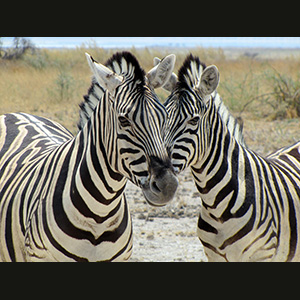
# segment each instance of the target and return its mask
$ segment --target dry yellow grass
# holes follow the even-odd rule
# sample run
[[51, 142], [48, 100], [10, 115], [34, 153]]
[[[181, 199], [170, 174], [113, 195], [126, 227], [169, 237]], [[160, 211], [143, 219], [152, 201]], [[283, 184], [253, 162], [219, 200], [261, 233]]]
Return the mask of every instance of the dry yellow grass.
[[[78, 104], [83, 100], [82, 96], [87, 93], [90, 83], [91, 74], [85, 59], [84, 52], [89, 52], [98, 61], [104, 63], [115, 51], [111, 49], [91, 48], [79, 48], [71, 50], [40, 50], [37, 55], [27, 54], [24, 59], [15, 61], [0, 61], [0, 114], [21, 111], [46, 117], [59, 122], [74, 133], [77, 131], [76, 125], [78, 120], [79, 112]], [[286, 75], [296, 82], [300, 77], [300, 60], [299, 55], [286, 58], [258, 59], [254, 60], [243, 56], [228, 60], [222, 49], [207, 49], [197, 48], [190, 51], [208, 65], [213, 64], [218, 66], [221, 76], [221, 81], [218, 90], [225, 103], [235, 115], [241, 116], [244, 121], [246, 142], [251, 148], [265, 154], [279, 147], [287, 145], [300, 139], [299, 118], [291, 120], [286, 119], [273, 121], [273, 117], [276, 112], [272, 106], [273, 101], [271, 96], [267, 100], [258, 96], [272, 92], [268, 76], [269, 72], [276, 70], [278, 73]], [[147, 72], [152, 66], [153, 56], [163, 57], [170, 53], [175, 53], [177, 58], [175, 68], [176, 72], [190, 50], [184, 49], [167, 49], [163, 48], [139, 49], [131, 48], [131, 52], [136, 55], [142, 66]], [[68, 88], [61, 97], [61, 80], [67, 80]], [[166, 99], [167, 93], [160, 89], [156, 92], [161, 99]], [[290, 117], [295, 117], [291, 112]]]
[[[59, 122], [74, 132], [76, 129], [76, 123], [78, 116], [78, 105], [82, 100], [82, 96], [86, 93], [90, 83], [90, 75], [88, 67], [80, 69], [74, 67], [64, 72], [74, 79], [72, 98], [67, 99], [55, 99], [55, 95], [58, 98], [58, 93], [52, 92], [58, 89], [56, 81], [60, 73], [61, 67], [52, 66], [40, 69], [33, 67], [24, 61], [9, 61], [0, 63], [0, 114], [21, 111], [43, 116]], [[83, 55], [82, 59], [84, 62], [85, 58]]]

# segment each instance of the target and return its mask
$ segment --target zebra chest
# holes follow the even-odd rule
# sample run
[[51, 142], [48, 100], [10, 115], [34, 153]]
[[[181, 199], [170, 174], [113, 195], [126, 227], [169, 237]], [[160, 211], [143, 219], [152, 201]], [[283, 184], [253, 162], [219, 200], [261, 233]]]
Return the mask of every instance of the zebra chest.
[[[106, 216], [95, 219], [85, 217], [79, 213], [76, 207], [69, 204], [64, 204], [56, 210], [50, 209], [57, 206], [49, 201], [47, 203], [43, 202], [36, 211], [35, 216], [30, 219], [32, 220], [26, 232], [25, 241], [28, 261], [112, 261], [121, 248], [123, 253], [115, 258], [121, 260], [128, 259], [131, 253], [132, 243], [132, 233], [131, 220], [128, 213], [127, 206], [121, 200], [119, 206], [116, 202], [113, 210]], [[40, 218], [44, 219], [41, 221], [36, 221]], [[64, 212], [60, 211], [62, 208]]]
[[225, 220], [221, 220], [217, 218], [206, 209], [202, 209], [199, 217], [197, 234], [203, 245], [209, 261], [264, 261], [269, 261], [273, 259], [277, 251], [278, 242], [275, 225], [269, 220], [263, 224], [256, 224], [256, 221], [252, 226], [253, 208], [250, 207], [246, 214], [241, 218], [236, 217]]

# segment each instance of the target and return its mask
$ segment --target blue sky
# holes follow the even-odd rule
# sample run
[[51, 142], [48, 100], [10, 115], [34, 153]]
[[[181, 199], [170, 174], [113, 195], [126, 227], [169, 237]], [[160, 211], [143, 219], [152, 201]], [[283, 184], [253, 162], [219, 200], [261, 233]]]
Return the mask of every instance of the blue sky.
[[[194, 46], [211, 47], [248, 47], [281, 48], [300, 48], [300, 37], [28, 37], [37, 47], [75, 47], [80, 46], [84, 43], [85, 44], [96, 43], [97, 46], [102, 47], [130, 47], [169, 46], [196, 47]], [[3, 46], [10, 46], [13, 38], [11, 37], [2, 37]]]

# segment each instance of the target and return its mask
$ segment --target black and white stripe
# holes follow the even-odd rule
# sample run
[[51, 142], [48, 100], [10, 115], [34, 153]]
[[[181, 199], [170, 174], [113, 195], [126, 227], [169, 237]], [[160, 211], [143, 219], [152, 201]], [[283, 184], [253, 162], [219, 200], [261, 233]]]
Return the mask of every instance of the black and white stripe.
[[[124, 194], [127, 179], [141, 187], [147, 200], [152, 204], [163, 205], [172, 199], [177, 187], [177, 181], [163, 142], [163, 135], [167, 113], [147, 83], [147, 78], [136, 60], [129, 52], [115, 54], [106, 64], [120, 68], [119, 76], [87, 55], [88, 61], [94, 73], [95, 78], [88, 94], [97, 97], [97, 85], [106, 86], [106, 92], [102, 93], [92, 115], [78, 134], [74, 137], [64, 128], [56, 122], [23, 113], [8, 114], [0, 117], [0, 261], [119, 261], [129, 259], [132, 249], [132, 228], [130, 215]], [[163, 191], [160, 186], [173, 186]]]
[[166, 103], [166, 107], [169, 114], [169, 132], [167, 136], [168, 145], [172, 154], [172, 163], [180, 171], [190, 166], [196, 185], [201, 197], [202, 205], [198, 222], [198, 235], [204, 247], [209, 261], [287, 261], [300, 260], [300, 247], [298, 241], [300, 210], [300, 142], [292, 146], [280, 150], [266, 158], [264, 158], [243, 146], [229, 129], [220, 114], [218, 108], [214, 103], [215, 98], [213, 93], [217, 86], [219, 77], [216, 67], [212, 66], [208, 67], [203, 70], [199, 59], [191, 55], [187, 58], [179, 72], [178, 82]]
[[[246, 146], [243, 134], [243, 121], [239, 118], [235, 118], [230, 112], [220, 96], [217, 91], [213, 91], [212, 95], [214, 98], [214, 104], [217, 110], [223, 121], [226, 125], [228, 129], [232, 134], [238, 140], [240, 144]], [[163, 89], [169, 92], [173, 92], [175, 88], [178, 81], [178, 76], [173, 72], [169, 80], [164, 84]], [[204, 69], [206, 68], [206, 65], [201, 61], [199, 67], [197, 71], [198, 72], [197, 76], [200, 78]], [[154, 66], [158, 65], [162, 61], [156, 56], [153, 61]], [[177, 96], [173, 95], [173, 98]]]

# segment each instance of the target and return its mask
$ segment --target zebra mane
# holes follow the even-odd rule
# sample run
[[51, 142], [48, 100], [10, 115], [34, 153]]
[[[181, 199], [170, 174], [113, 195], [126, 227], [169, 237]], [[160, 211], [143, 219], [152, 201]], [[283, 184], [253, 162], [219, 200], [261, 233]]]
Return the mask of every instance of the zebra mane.
[[192, 89], [197, 85], [203, 71], [206, 67], [206, 65], [202, 62], [201, 62], [199, 58], [194, 56], [190, 53], [186, 58], [182, 66], [181, 67], [178, 72], [178, 79], [177, 86], [180, 88], [188, 88]]
[[79, 104], [80, 111], [79, 109], [79, 121], [77, 125], [79, 131], [82, 130], [85, 124], [90, 118], [95, 108], [98, 104], [100, 100], [105, 92], [105, 89], [101, 87], [94, 77], [92, 81], [91, 85], [88, 91], [88, 94], [83, 96], [84, 100]]
[[130, 52], [124, 51], [122, 52], [118, 52], [111, 57], [105, 64], [105, 66], [106, 66], [115, 72], [116, 74], [124, 76], [131, 76], [133, 75], [135, 80], [137, 80], [141, 82], [141, 84], [145, 84], [145, 72], [140, 66], [137, 60], [134, 55], [133, 56]]
[[[105, 65], [112, 70], [117, 74], [125, 77], [130, 76], [134, 76], [134, 78], [141, 86], [145, 84], [145, 72], [140, 66], [136, 58], [130, 52], [125, 51], [121, 52], [118, 52], [108, 59]], [[105, 89], [99, 85], [95, 78], [93, 78], [91, 85], [88, 91], [88, 94], [83, 97], [85, 99], [79, 104], [80, 112], [80, 118], [77, 126], [80, 131], [89, 119], [100, 100], [105, 92]]]

